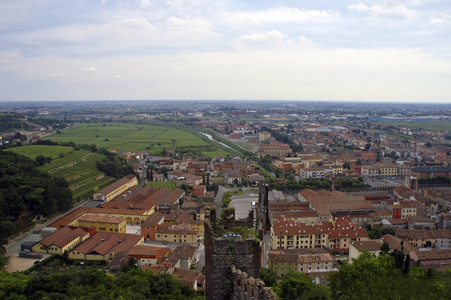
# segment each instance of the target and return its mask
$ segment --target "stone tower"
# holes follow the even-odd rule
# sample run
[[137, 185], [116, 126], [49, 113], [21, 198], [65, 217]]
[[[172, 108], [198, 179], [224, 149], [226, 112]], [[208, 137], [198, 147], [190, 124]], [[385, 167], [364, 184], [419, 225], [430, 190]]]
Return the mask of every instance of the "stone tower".
[[[224, 237], [223, 234], [219, 235], [215, 232], [212, 225], [207, 219], [204, 224], [205, 230], [205, 264], [206, 286], [206, 296], [207, 300], [230, 300], [234, 290], [233, 276], [231, 267], [233, 266], [255, 278], [259, 278], [259, 270], [261, 266], [262, 248], [260, 240], [256, 238], [248, 238]], [[233, 232], [233, 227], [227, 231]]]

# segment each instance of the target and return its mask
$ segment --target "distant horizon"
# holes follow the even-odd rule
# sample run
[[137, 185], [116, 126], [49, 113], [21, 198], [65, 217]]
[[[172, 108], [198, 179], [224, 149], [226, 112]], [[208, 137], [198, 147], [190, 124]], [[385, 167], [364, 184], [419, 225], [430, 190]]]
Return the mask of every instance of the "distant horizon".
[[340, 102], [344, 103], [349, 102], [353, 103], [376, 104], [390, 103], [391, 104], [420, 104], [424, 105], [437, 104], [446, 104], [451, 105], [451, 101], [446, 100], [442, 101], [431, 101], [427, 102], [423, 101], [418, 101], [374, 100], [295, 100], [273, 99], [91, 99], [87, 100], [81, 99], [76, 100], [64, 99], [58, 100], [0, 100], [0, 103], [9, 103], [32, 102], [109, 102], [107, 101], [120, 102], [135, 101], [139, 102], [144, 101], [142, 102], [148, 101], [149, 102], [153, 101], [158, 102], [158, 101], [165, 102], [184, 102], [188, 101], [193, 102], [261, 102], [328, 102], [333, 103]]

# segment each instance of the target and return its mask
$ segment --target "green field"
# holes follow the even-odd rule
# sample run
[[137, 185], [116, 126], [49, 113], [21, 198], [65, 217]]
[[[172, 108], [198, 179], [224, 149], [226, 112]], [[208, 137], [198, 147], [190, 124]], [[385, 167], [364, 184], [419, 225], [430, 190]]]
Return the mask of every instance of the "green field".
[[72, 147], [60, 146], [37, 145], [28, 145], [19, 147], [10, 148], [6, 151], [10, 151], [27, 157], [34, 160], [37, 156], [42, 155], [45, 157], [50, 157], [53, 159], [60, 157], [60, 154], [66, 154], [74, 150]]
[[258, 142], [250, 142], [248, 143], [239, 143], [241, 147], [242, 146], [245, 149], [249, 151], [253, 150], [254, 147], [261, 147], [262, 143]]
[[404, 121], [381, 121], [377, 122], [374, 122], [383, 125], [389, 126], [400, 127], [419, 128], [427, 130], [451, 130], [451, 122], [445, 121], [429, 121], [425, 122], [419, 121], [414, 121], [410, 122]]
[[169, 181], [167, 182], [154, 182], [146, 183], [146, 185], [149, 185], [155, 188], [164, 187], [168, 189], [169, 190], [174, 190], [176, 187], [175, 183]]
[[115, 150], [121, 152], [138, 152], [147, 151], [154, 155], [159, 155], [163, 149], [168, 150], [188, 150], [213, 157], [219, 154], [227, 154], [227, 152], [220, 149], [205, 137], [192, 131], [180, 129], [173, 126], [112, 123], [92, 123], [88, 124], [79, 124], [73, 128], [65, 130], [61, 134], [57, 134], [44, 138], [46, 139], [61, 142], [73, 142], [76, 144], [94, 144], [101, 149], [103, 147], [109, 150]]

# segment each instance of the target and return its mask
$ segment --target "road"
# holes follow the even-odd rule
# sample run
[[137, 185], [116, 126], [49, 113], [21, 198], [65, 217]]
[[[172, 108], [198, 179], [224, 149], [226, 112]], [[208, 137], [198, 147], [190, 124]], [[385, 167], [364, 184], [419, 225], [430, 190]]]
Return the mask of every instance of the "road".
[[205, 248], [203, 244], [201, 244], [200, 249], [199, 247], [196, 253], [197, 260], [196, 271], [201, 272], [205, 264]]

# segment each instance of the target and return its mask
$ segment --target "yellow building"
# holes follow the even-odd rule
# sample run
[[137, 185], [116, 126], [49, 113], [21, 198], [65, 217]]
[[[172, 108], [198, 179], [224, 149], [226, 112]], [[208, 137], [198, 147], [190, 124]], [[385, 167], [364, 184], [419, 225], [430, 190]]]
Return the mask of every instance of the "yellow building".
[[390, 178], [397, 177], [398, 175], [398, 165], [394, 164], [378, 164], [379, 170], [379, 176], [383, 178]]
[[270, 269], [276, 272], [279, 276], [283, 276], [285, 274], [291, 269], [298, 272], [309, 273], [329, 272], [334, 270], [334, 265], [335, 259], [326, 250], [320, 249], [287, 249], [285, 250], [273, 250], [269, 252], [268, 259], [268, 265]]
[[366, 252], [370, 252], [377, 256], [379, 255], [381, 251], [381, 247], [383, 243], [381, 240], [369, 240], [365, 241], [356, 241], [351, 243], [349, 248], [349, 252], [348, 263], [352, 265], [354, 259], [358, 258], [364, 251]]
[[157, 227], [155, 236], [155, 240], [160, 241], [166, 242], [183, 243], [197, 243], [198, 233], [197, 231], [192, 230], [190, 226], [186, 224], [173, 225], [171, 224], [162, 224]]
[[126, 233], [126, 218], [122, 217], [109, 216], [105, 215], [100, 216], [98, 215], [90, 215], [88, 214], [83, 216], [74, 222], [73, 226], [82, 227], [95, 228], [97, 232], [107, 232], [122, 233]]
[[284, 157], [288, 155], [288, 154], [292, 152], [289, 145], [285, 144], [264, 144], [260, 146], [260, 153], [264, 154], [268, 154], [272, 156], [280, 157]]
[[94, 194], [93, 197], [95, 199], [102, 200], [106, 202], [108, 202], [115, 198], [134, 186], [138, 185], [138, 180], [136, 176], [132, 174], [126, 176], [107, 186]]
[[342, 174], [343, 172], [343, 168], [342, 166], [338, 166], [334, 165], [335, 166], [330, 166], [331, 170], [332, 168], [332, 173], [335, 174]]
[[259, 141], [262, 142], [263, 142], [267, 140], [271, 137], [271, 134], [268, 132], [260, 132], [258, 133]]
[[66, 251], [68, 251], [87, 239], [89, 238], [90, 234], [85, 229], [79, 228], [73, 229], [69, 227], [64, 227], [50, 235], [34, 245], [33, 244], [32, 250], [33, 252], [42, 253], [56, 254], [61, 255]]
[[368, 235], [364, 229], [351, 222], [349, 217], [342, 217], [338, 218], [334, 218], [329, 222], [320, 223], [316, 225], [310, 225], [297, 223], [289, 219], [282, 219], [274, 222], [274, 226], [271, 229], [271, 249], [288, 249], [325, 248], [329, 248], [336, 251], [343, 251], [347, 252], [349, 248], [349, 244], [354, 241], [358, 241], [369, 240]]
[[190, 228], [192, 231], [195, 231], [199, 233], [203, 236], [204, 234], [204, 222], [199, 220], [194, 220], [196, 221], [192, 221], [190, 225], [191, 225]]
[[379, 168], [371, 165], [365, 165], [361, 167], [361, 171], [362, 177], [367, 178], [378, 178], [380, 174], [379, 173]]
[[122, 209], [100, 208], [92, 208], [87, 211], [87, 215], [101, 216], [105, 216], [123, 218], [126, 220], [126, 224], [134, 225], [138, 225], [142, 223], [150, 215], [155, 211], [155, 207], [147, 211], [143, 210]]
[[116, 233], [98, 232], [88, 239], [73, 249], [68, 254], [68, 259], [86, 260], [109, 261], [119, 252], [127, 252], [135, 246], [144, 244], [144, 237], [132, 234]]

